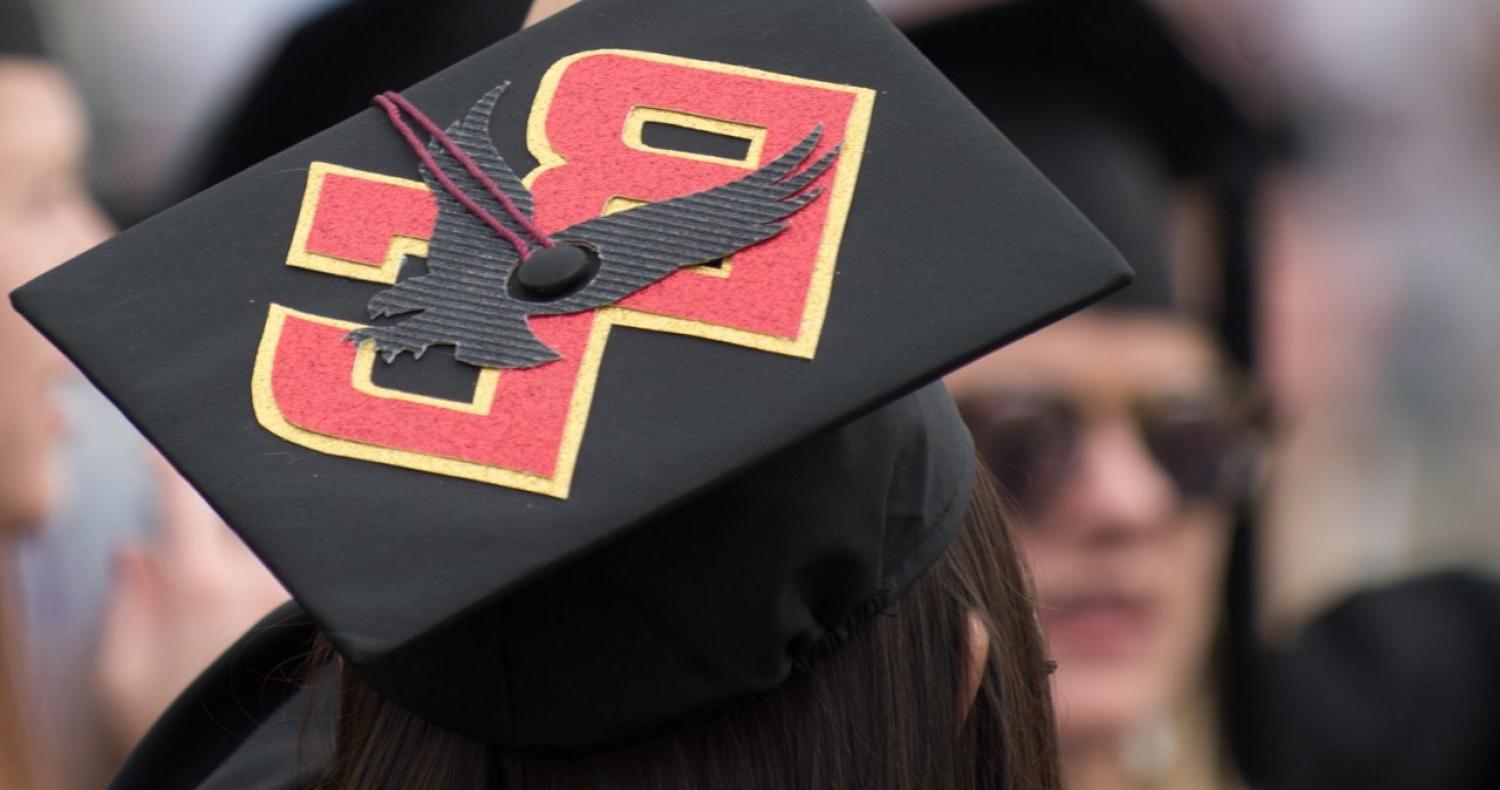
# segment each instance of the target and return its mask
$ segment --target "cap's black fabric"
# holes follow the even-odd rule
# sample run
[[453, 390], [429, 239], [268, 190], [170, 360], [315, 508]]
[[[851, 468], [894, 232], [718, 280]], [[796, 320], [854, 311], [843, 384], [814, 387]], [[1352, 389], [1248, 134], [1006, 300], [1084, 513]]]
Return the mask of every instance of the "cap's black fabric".
[[637, 739], [711, 711], [717, 705], [780, 685], [795, 666], [810, 663], [895, 598], [941, 554], [963, 520], [974, 470], [970, 437], [941, 384], [933, 384], [850, 424], [762, 462], [716, 490], [477, 615], [407, 645], [362, 674], [375, 688], [442, 725], [521, 747], [582, 747]]
[[[411, 644], [363, 675], [369, 683], [439, 724], [474, 733], [476, 721], [492, 723], [483, 738], [520, 746], [571, 746], [634, 740], [687, 723], [745, 695], [775, 687], [794, 669], [807, 667], [838, 646], [898, 596], [940, 556], [962, 523], [975, 470], [969, 437], [941, 384], [932, 384], [846, 426], [815, 436], [737, 476], [724, 486], [496, 606]], [[297, 670], [308, 653], [313, 625], [292, 603], [257, 625], [189, 689], [146, 737], [112, 786], [116, 790], [203, 787], [299, 787], [320, 768], [329, 708], [323, 685], [305, 689]], [[200, 727], [208, 735], [185, 761], [180, 753]]]
[[45, 44], [33, 4], [30, 0], [0, 0], [0, 58], [11, 57], [40, 57], [45, 55]]
[[[827, 201], [847, 200], [847, 221], [810, 236], [830, 265], [820, 333], [804, 328], [820, 314], [803, 310], [795, 354], [765, 343], [614, 326], [594, 361], [598, 375], [567, 397], [590, 399], [569, 484], [534, 493], [513, 480], [456, 475], [427, 452], [422, 465], [292, 432], [266, 416], [282, 381], [253, 372], [284, 361], [279, 309], [322, 318], [339, 358], [306, 357], [293, 340], [286, 360], [316, 359], [333, 376], [285, 379], [312, 403], [364, 385], [354, 406], [329, 407], [331, 418], [358, 417], [393, 399], [432, 408], [430, 392], [359, 384], [348, 331], [371, 320], [365, 308], [386, 284], [290, 265], [287, 250], [305, 248], [303, 201], [323, 162], [365, 172], [364, 181], [406, 189], [338, 228], [354, 234], [372, 214], [401, 211], [419, 168], [384, 114], [370, 110], [300, 144], [31, 283], [12, 296], [17, 308], [66, 351], [194, 483], [283, 582], [356, 672], [387, 697], [448, 728], [512, 746], [589, 748], [654, 734], [784, 681], [902, 591], [940, 555], [965, 511], [973, 449], [937, 379], [944, 372], [1121, 287], [1130, 275], [1114, 249], [866, 1], [590, 0], [414, 86], [406, 98], [445, 127], [501, 82], [511, 83], [490, 124], [494, 144], [518, 175], [546, 156], [538, 151], [555, 97], [599, 94], [559, 92], [557, 72], [610, 49], [611, 67], [589, 79], [622, 80], [619, 69], [669, 63], [665, 80], [691, 95], [695, 85], [727, 85], [714, 98], [740, 108], [772, 82], [873, 102], [866, 135], [854, 112], [822, 144], [847, 143], [832, 170], [842, 182], [788, 222], [790, 235]], [[623, 135], [624, 120], [589, 103], [574, 107], [575, 128]], [[486, 417], [546, 400], [543, 386], [495, 393]], [[421, 381], [467, 367], [435, 352], [414, 367]], [[738, 253], [714, 275], [739, 284], [756, 258]], [[813, 130], [799, 127], [760, 153], [762, 166]], [[659, 110], [697, 124], [685, 98]], [[536, 217], [570, 196], [537, 194]], [[534, 382], [533, 369], [505, 370], [498, 380]], [[777, 118], [798, 108], [766, 103]], [[647, 232], [640, 244], [672, 244]]]
[[378, 91], [406, 87], [520, 29], [531, 0], [349, 0], [324, 11], [298, 27], [219, 126], [197, 161], [187, 166], [178, 198], [194, 194], [235, 174], [360, 111]]
[[1136, 270], [1137, 280], [1105, 303], [1115, 306], [1171, 311], [1177, 308], [1169, 264], [1167, 231], [1175, 183], [1189, 179], [1215, 179], [1250, 128], [1228, 93], [1192, 61], [1158, 13], [1139, 0], [1013, 0], [912, 30], [911, 39], [1112, 241]]

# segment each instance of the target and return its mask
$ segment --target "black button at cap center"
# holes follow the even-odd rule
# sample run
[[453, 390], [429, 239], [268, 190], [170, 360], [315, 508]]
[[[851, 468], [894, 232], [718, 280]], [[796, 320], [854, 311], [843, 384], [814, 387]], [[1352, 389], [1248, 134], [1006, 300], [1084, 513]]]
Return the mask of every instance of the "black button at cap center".
[[551, 298], [571, 292], [591, 279], [598, 267], [598, 257], [594, 251], [579, 245], [567, 243], [559, 243], [552, 247], [535, 250], [517, 269], [514, 276], [521, 295], [533, 298]]

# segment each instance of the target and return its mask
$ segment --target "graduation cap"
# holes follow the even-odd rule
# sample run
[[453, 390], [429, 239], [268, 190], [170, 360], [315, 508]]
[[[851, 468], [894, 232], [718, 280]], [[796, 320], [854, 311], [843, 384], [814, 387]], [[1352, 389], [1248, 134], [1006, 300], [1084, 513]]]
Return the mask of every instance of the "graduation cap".
[[[864, 0], [725, 2], [694, 0], [591, 0], [494, 46], [129, 231], [17, 291], [12, 300], [129, 415], [264, 560], [358, 676], [387, 698], [444, 727], [506, 746], [592, 748], [650, 735], [781, 683], [890, 602], [941, 555], [965, 511], [973, 472], [971, 443], [937, 378], [944, 372], [1122, 286], [1130, 274], [1111, 246]], [[159, 732], [176, 732], [258, 644], [254, 637], [175, 706]], [[296, 628], [261, 633], [296, 650]], [[181, 767], [181, 745], [155, 754]]]
[[[1105, 302], [1111, 306], [1168, 311], [1181, 310], [1169, 259], [1169, 220], [1179, 184], [1199, 180], [1216, 189], [1239, 177], [1254, 131], [1227, 91], [1194, 63], [1160, 13], [1141, 0], [1011, 0], [947, 18], [912, 30], [911, 39], [1119, 249], [1136, 271], [1135, 282]], [[1239, 264], [1239, 250], [1224, 250]]]

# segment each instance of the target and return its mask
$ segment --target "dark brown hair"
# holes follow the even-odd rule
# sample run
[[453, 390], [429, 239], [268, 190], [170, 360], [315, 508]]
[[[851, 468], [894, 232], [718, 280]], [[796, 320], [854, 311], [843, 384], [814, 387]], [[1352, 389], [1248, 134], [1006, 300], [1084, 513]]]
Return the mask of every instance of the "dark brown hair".
[[[320, 787], [330, 790], [414, 789], [599, 790], [764, 790], [768, 788], [859, 788], [871, 790], [1057, 790], [1054, 728], [1043, 643], [997, 491], [983, 474], [968, 509], [962, 529], [939, 562], [885, 613], [875, 617], [844, 645], [775, 690], [674, 735], [609, 752], [565, 755], [516, 752], [448, 732], [385, 700], [347, 672], [339, 672], [340, 710], [332, 760]], [[965, 699], [971, 611], [989, 632], [990, 647], [976, 698]]]

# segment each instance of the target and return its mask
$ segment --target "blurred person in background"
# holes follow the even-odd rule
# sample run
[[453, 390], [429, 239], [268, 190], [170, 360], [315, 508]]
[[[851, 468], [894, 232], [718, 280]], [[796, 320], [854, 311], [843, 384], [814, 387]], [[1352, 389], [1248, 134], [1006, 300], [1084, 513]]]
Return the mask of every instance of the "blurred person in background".
[[[1482, 455], [1497, 452], [1489, 418], [1496, 401], [1474, 385], [1492, 365], [1493, 341], [1482, 354], [1460, 351], [1493, 335], [1496, 146], [1463, 145], [1453, 97], [1472, 81], [1447, 81], [1439, 92], [1385, 90], [1476, 58], [1475, 38], [1415, 70], [1368, 47], [1302, 53], [1304, 59], [1338, 62], [1372, 56], [1390, 73], [1380, 86], [1369, 71], [1342, 71], [1351, 101], [1291, 105], [1299, 128], [1295, 178], [1281, 177], [1260, 231], [1269, 247], [1264, 363], [1292, 451], [1277, 454], [1268, 549], [1256, 577], [1269, 592], [1271, 651], [1250, 644], [1244, 591], [1235, 612], [1220, 614], [1225, 568], [1246, 568], [1243, 528], [1227, 552], [1235, 513], [1249, 492], [1255, 404], [1235, 396], [1253, 358], [1246, 253], [1221, 242], [1218, 261], [1202, 245], [1202, 213], [1165, 186], [1195, 175], [1236, 182], [1234, 148], [1223, 127], [1203, 124], [1201, 93], [1161, 69], [1165, 61], [1120, 52], [1139, 33], [1116, 0], [1022, 0], [913, 33], [915, 40], [1124, 252], [1142, 278], [1121, 296], [954, 375], [949, 381], [988, 457], [1012, 489], [1031, 529], [1022, 537], [1033, 565], [1053, 656], [1066, 783], [1075, 788], [1236, 786], [1247, 778], [1270, 790], [1447, 789], [1500, 787], [1500, 581], [1473, 571], [1422, 571], [1452, 565], [1481, 569], [1494, 563], [1493, 491], [1472, 481], [1494, 473]], [[1409, 48], [1444, 49], [1424, 32], [1473, 16], [1394, 2], [1362, 15], [1338, 4], [1281, 3], [1322, 21], [1325, 33], [1365, 31]], [[1400, 404], [1457, 403], [1382, 424], [1382, 397]], [[1448, 457], [1361, 479], [1395, 455]], [[1424, 478], [1457, 465], [1439, 486], [1416, 490], [1399, 479]], [[1410, 370], [1383, 394], [1380, 370]], [[1227, 190], [1226, 206], [1246, 201], [1243, 186]], [[1292, 98], [1325, 86], [1316, 79], [1291, 90]], [[1327, 442], [1322, 456], [1307, 452], [1308, 440]]]
[[[40, 31], [32, 7], [20, 0], [0, 0], [0, 291], [7, 292], [58, 262], [84, 250], [108, 235], [106, 225], [90, 203], [80, 175], [84, 133], [81, 109], [66, 76], [44, 59]], [[0, 356], [6, 371], [0, 378], [0, 554], [8, 556], [17, 540], [38, 527], [48, 515], [57, 492], [53, 451], [64, 427], [51, 392], [68, 370], [65, 360], [10, 308], [8, 301], [0, 307]], [[12, 580], [0, 574], [0, 788], [38, 787], [52, 772], [41, 767], [38, 753], [19, 624], [10, 592]]]
[[[82, 177], [82, 157], [86, 136], [82, 109], [66, 75], [43, 57], [35, 19], [26, 1], [6, 0], [0, 7], [0, 104], [0, 210], [1, 267], [6, 292], [109, 236], [108, 226], [89, 198]], [[0, 519], [8, 534], [43, 520], [56, 492], [49, 455], [62, 430], [62, 420], [49, 394], [68, 369], [62, 357], [7, 306], [0, 316], [6, 373], [0, 380], [5, 408], [0, 413]]]
[[[15, 583], [17, 618], [10, 625], [12, 651], [36, 657], [31, 675], [17, 681], [37, 704], [28, 728], [38, 742], [66, 742], [68, 759], [48, 768], [67, 786], [100, 786], [182, 685], [251, 621], [285, 597], [285, 592], [164, 462], [140, 463], [150, 451], [93, 388], [69, 381], [61, 394], [70, 429], [60, 452], [67, 487], [43, 530], [19, 547]], [[165, 68], [216, 76], [217, 91], [231, 97], [237, 79], [229, 72], [253, 65], [254, 41], [275, 38], [274, 19], [331, 6], [293, 34], [230, 119], [206, 145], [168, 127], [151, 132], [151, 140], [171, 139], [186, 154], [207, 150], [217, 176], [188, 176], [202, 187], [362, 109], [377, 90], [404, 86], [518, 30], [528, 9], [541, 14], [567, 4], [556, 2], [442, 0], [422, 6], [389, 0], [278, 0], [259, 11], [242, 1], [212, 15], [188, 13], [152, 0], [114, 0], [102, 8], [72, 0], [54, 0], [37, 6], [111, 115], [115, 136], [134, 128], [129, 113], [145, 106], [163, 123], [200, 114], [158, 106], [206, 93], [185, 77], [151, 80]], [[139, 218], [140, 197], [162, 181], [159, 151], [114, 147], [105, 184], [117, 195], [135, 196], [126, 219]], [[65, 172], [78, 202], [94, 213], [81, 177], [84, 128], [71, 85], [56, 67], [48, 66], [71, 105], [70, 131], [79, 150]], [[4, 292], [102, 239], [110, 230], [95, 211], [96, 225], [86, 242], [32, 258], [37, 269], [3, 271]], [[6, 328], [48, 354], [63, 380], [71, 369], [6, 304], [0, 308]], [[38, 25], [27, 23], [28, 54], [44, 66]], [[233, 46], [205, 49], [204, 41], [223, 41], [226, 33], [207, 24], [235, 26]], [[9, 114], [0, 123], [19, 132], [29, 121]], [[24, 240], [46, 244], [66, 237], [36, 232]], [[129, 32], [131, 24], [151, 26], [142, 39]], [[40, 488], [18, 479], [12, 488], [34, 493]], [[389, 36], [386, 46], [372, 48], [370, 36]], [[143, 53], [139, 40], [165, 45]], [[6, 226], [5, 245], [22, 239]], [[142, 97], [141, 91], [156, 83], [165, 89]]]
[[[109, 456], [112, 463], [148, 467], [161, 532], [120, 549], [102, 635], [96, 622], [89, 640], [97, 651], [89, 661], [99, 682], [87, 683], [88, 665], [71, 665], [66, 681], [78, 703], [104, 724], [106, 742], [77, 721], [61, 721], [39, 676], [60, 658], [44, 651], [57, 645], [30, 640], [31, 627], [20, 615], [37, 613], [36, 600], [12, 600], [17, 594], [82, 584], [83, 579], [19, 579], [36, 575], [30, 556], [14, 562], [17, 550], [36, 540], [59, 539], [60, 549], [78, 548], [112, 527], [99, 519], [125, 519], [123, 503], [101, 503], [93, 522], [69, 523], [64, 534], [52, 533], [55, 518], [71, 500], [111, 493], [72, 486], [60, 457], [66, 430], [95, 430], [100, 420], [124, 421], [117, 415], [92, 411], [64, 416], [59, 392], [76, 375], [69, 364], [10, 307], [8, 300], [0, 308], [0, 356], [6, 371], [0, 378], [0, 788], [91, 785], [86, 769], [95, 753], [113, 752], [115, 761], [144, 731], [146, 725], [208, 660], [250, 622], [284, 598], [278, 586], [165, 462], [148, 462], [145, 447], [132, 444], [130, 457]], [[21, 0], [0, 0], [0, 293], [5, 293], [105, 239], [112, 230], [88, 194], [82, 174], [87, 129], [81, 104], [67, 75], [48, 58], [35, 9]], [[113, 769], [107, 756], [97, 772]]]
[[402, 89], [519, 30], [533, 6], [536, 19], [572, 4], [570, 0], [440, 0], [417, 3], [401, 0], [345, 0], [310, 18], [292, 31], [245, 93], [210, 134], [199, 159], [185, 166], [182, 183], [170, 197], [172, 203], [209, 187], [302, 140], [369, 107], [373, 96], [383, 91]]
[[1223, 655], [1225, 587], [1237, 510], [1251, 492], [1260, 430], [1245, 378], [1215, 327], [1227, 311], [1207, 294], [1223, 280], [1223, 258], [1210, 232], [1251, 134], [1229, 96], [1197, 69], [1157, 15], [1142, 3], [1093, 0], [1016, 0], [926, 25], [910, 32], [916, 43], [1118, 247], [1139, 273], [1136, 283], [1100, 305], [950, 375], [948, 383], [988, 463], [1014, 498], [1022, 520], [1021, 540], [1037, 585], [1042, 621], [1053, 659], [1064, 783], [1069, 790], [1235, 788], [1244, 784], [1230, 745], [1220, 688], [1230, 680]]
[[83, 94], [92, 124], [88, 175], [93, 194], [116, 224], [126, 228], [154, 213], [164, 190], [181, 178], [184, 166], [200, 155], [207, 140], [202, 128], [240, 98], [255, 70], [262, 66], [293, 25], [336, 0], [216, 0], [207, 3], [178, 0], [34, 0], [41, 10], [53, 55], [65, 65]]

